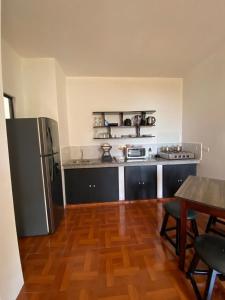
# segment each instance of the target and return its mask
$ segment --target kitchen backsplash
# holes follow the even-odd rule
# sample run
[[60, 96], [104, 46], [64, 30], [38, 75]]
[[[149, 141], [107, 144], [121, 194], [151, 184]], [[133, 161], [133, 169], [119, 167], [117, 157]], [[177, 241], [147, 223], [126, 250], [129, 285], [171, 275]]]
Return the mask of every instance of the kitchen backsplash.
[[[86, 159], [93, 159], [100, 158], [102, 154], [102, 150], [100, 149], [100, 145], [89, 145], [87, 146], [75, 146], [65, 147], [61, 149], [62, 161], [64, 162], [62, 163], [67, 162], [73, 159], [80, 159], [81, 157], [81, 151], [83, 151], [83, 158]], [[162, 143], [164, 144], [139, 144], [142, 146], [146, 148], [147, 149], [151, 148], [151, 152], [154, 156], [155, 155], [159, 152], [161, 147], [170, 146], [168, 147], [179, 145], [181, 145], [184, 151], [189, 151], [195, 154], [195, 158], [197, 159], [201, 159], [202, 157], [202, 144], [198, 143], [166, 143], [168, 144]], [[112, 145], [111, 154], [112, 156], [119, 157], [123, 157], [123, 154], [122, 147], [126, 145]]]
[[[91, 159], [100, 158], [102, 154], [102, 150], [100, 149], [100, 145], [91, 145], [89, 146], [76, 146], [66, 147], [61, 150], [62, 154], [62, 158], [64, 162], [69, 160], [72, 159], [80, 159], [81, 157], [81, 151], [83, 151], [83, 157], [86, 159]], [[122, 147], [126, 145], [112, 145], [112, 148], [110, 152], [112, 156], [119, 157], [123, 157], [123, 152]], [[141, 146], [152, 149], [152, 154], [157, 154], [157, 145], [155, 144], [141, 144]]]

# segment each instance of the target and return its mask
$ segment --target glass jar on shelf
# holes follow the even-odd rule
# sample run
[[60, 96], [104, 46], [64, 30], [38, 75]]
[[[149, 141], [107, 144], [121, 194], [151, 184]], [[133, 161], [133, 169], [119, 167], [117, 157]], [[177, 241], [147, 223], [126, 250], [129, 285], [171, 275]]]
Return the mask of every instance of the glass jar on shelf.
[[93, 126], [96, 127], [104, 126], [103, 121], [101, 117], [95, 117], [94, 120]]

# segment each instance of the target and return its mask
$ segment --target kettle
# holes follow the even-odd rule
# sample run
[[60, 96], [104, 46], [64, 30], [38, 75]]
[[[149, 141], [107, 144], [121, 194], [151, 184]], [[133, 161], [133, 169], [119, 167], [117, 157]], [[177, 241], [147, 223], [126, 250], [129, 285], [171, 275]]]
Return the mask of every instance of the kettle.
[[147, 117], [146, 121], [147, 119], [147, 125], [151, 126], [155, 125], [156, 121], [156, 118], [154, 116], [151, 116]]

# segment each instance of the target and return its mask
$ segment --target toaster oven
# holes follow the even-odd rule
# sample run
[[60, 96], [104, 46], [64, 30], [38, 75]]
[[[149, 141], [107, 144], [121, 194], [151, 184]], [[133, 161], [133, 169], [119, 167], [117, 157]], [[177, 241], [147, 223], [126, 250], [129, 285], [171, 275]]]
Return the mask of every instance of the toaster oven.
[[147, 155], [146, 157], [146, 149], [142, 147], [126, 147], [125, 150], [125, 159], [128, 160], [137, 160], [146, 159]]

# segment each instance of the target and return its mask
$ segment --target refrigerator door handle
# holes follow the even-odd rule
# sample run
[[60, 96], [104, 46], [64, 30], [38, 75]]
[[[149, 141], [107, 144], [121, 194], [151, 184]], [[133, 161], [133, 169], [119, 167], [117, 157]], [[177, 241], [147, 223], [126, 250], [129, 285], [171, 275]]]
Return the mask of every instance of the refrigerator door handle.
[[53, 167], [54, 169], [53, 162], [53, 157], [49, 156], [45, 156], [47, 157], [41, 157], [42, 165], [43, 163], [44, 175], [44, 188], [46, 192], [46, 203], [48, 219], [49, 228], [49, 232], [53, 232], [55, 227], [54, 221], [53, 210], [52, 196], [51, 183], [53, 180], [54, 172]]
[[[40, 159], [41, 165], [42, 181], [43, 186], [44, 198], [45, 213], [46, 217], [47, 230], [49, 233], [49, 221], [47, 205], [47, 198], [46, 191], [44, 171], [43, 161], [41, 157]], [[41, 150], [41, 144], [40, 131], [38, 119], [37, 120], [38, 136], [39, 144], [40, 152]]]

